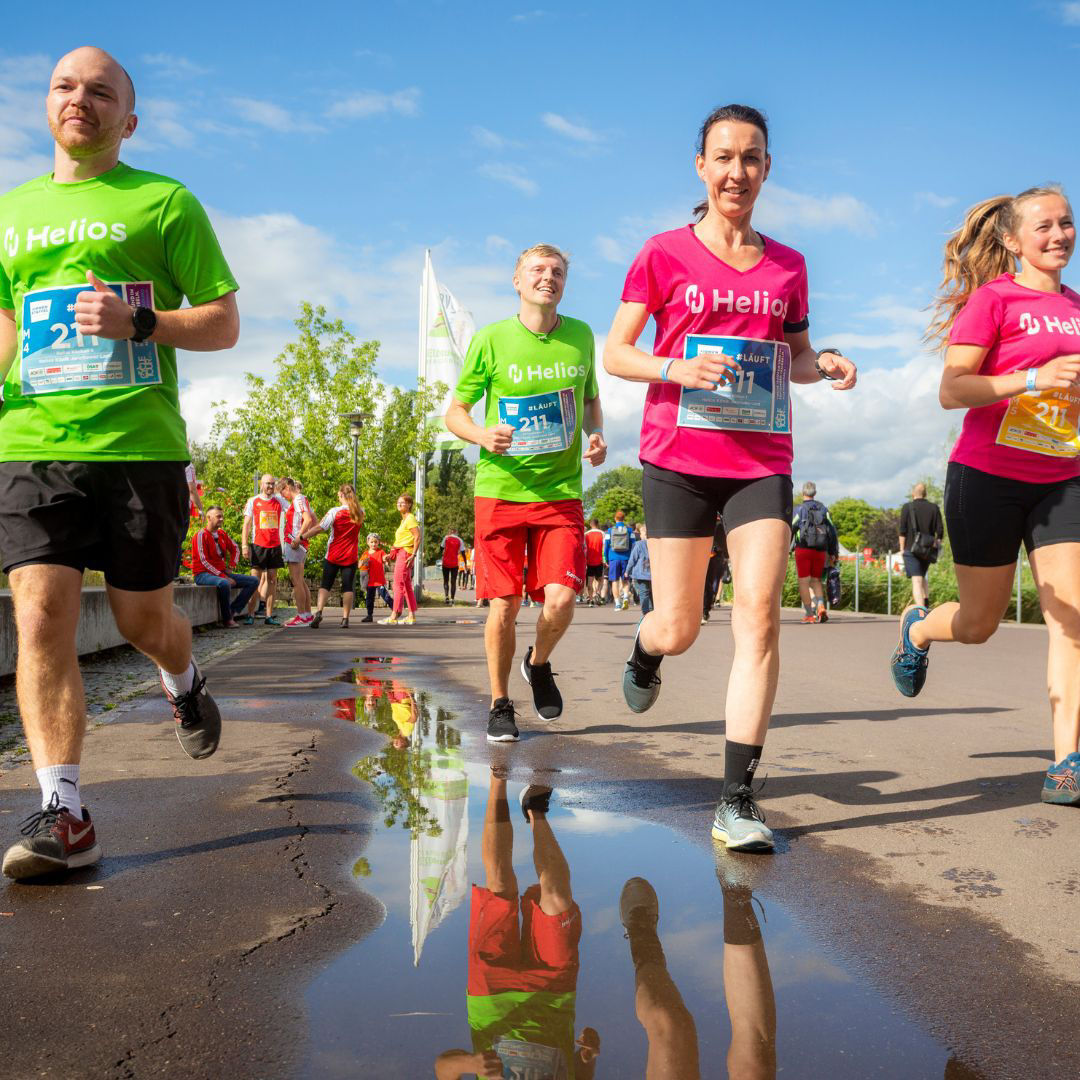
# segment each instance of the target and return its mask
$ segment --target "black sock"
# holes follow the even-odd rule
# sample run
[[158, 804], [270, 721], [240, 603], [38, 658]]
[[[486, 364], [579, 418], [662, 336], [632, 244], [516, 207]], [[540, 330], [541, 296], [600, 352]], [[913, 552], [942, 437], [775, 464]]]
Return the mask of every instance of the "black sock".
[[640, 643], [640, 638], [636, 636], [632, 657], [632, 663], [638, 666], [644, 667], [653, 671], [657, 670], [661, 663], [664, 655], [655, 655], [647, 653], [642, 647]]
[[734, 887], [723, 889], [723, 938], [725, 944], [742, 945], [753, 944], [761, 939], [762, 935], [757, 917], [753, 907], [753, 900], [751, 890], [745, 888]]
[[750, 786], [764, 746], [744, 744], [727, 740], [725, 750], [724, 796], [727, 797], [734, 788], [745, 785]]

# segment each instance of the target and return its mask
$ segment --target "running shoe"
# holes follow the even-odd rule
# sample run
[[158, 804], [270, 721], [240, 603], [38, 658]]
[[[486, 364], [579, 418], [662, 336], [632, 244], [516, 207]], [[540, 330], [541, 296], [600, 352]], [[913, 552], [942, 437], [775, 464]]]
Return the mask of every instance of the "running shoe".
[[248, 615], [241, 620], [244, 625], [249, 626], [253, 626], [255, 622], [255, 619], [253, 615]]
[[708, 611], [704, 611], [702, 615], [701, 622], [702, 626], [710, 622], [710, 615]]
[[238, 628], [240, 624], [234, 619], [231, 619], [221, 624], [223, 628], [229, 629]]
[[818, 621], [816, 616], [808, 614], [804, 614], [801, 620], [802, 624], [814, 624]]
[[373, 623], [374, 621], [373, 616], [368, 615], [364, 617], [359, 621], [362, 623]]
[[210, 694], [205, 689], [205, 679], [195, 665], [193, 686], [189, 691], [173, 696], [165, 689], [167, 699], [173, 708], [178, 741], [188, 756], [194, 759], [201, 759], [211, 756], [217, 749], [221, 732], [221, 717], [217, 706]]
[[541, 719], [551, 721], [559, 718], [562, 714], [563, 704], [562, 697], [556, 685], [550, 663], [532, 664], [533, 647], [529, 646], [521, 664], [521, 673], [526, 682], [531, 686], [534, 708], [537, 716]]
[[81, 819], [59, 804], [59, 797], [55, 792], [48, 806], [25, 819], [21, 824], [20, 831], [25, 838], [8, 848], [3, 860], [2, 871], [9, 878], [20, 880], [90, 866], [99, 861], [101, 853], [89, 813], [83, 806]]
[[488, 741], [497, 742], [514, 742], [519, 740], [519, 734], [515, 722], [514, 706], [512, 700], [504, 697], [496, 700], [489, 711], [487, 734]]
[[1050, 767], [1047, 771], [1041, 794], [1041, 801], [1055, 804], [1080, 806], [1080, 752], [1067, 756], [1063, 761]]
[[285, 622], [284, 626], [287, 628], [294, 628], [309, 626], [309, 620], [298, 614]]
[[717, 806], [712, 831], [712, 838], [723, 842], [728, 849], [746, 851], [767, 851], [773, 848], [773, 833], [765, 824], [765, 819], [755, 800], [753, 789], [747, 785], [738, 785]]
[[614, 611], [618, 611], [622, 610], [622, 600], [616, 600], [614, 604]]
[[635, 646], [625, 665], [622, 682], [622, 687], [625, 701], [632, 712], [641, 714], [652, 707], [659, 695], [661, 683], [657, 668], [652, 668], [634, 662], [634, 656], [636, 649], [636, 637]]
[[379, 624], [384, 625], [398, 625], [401, 620], [395, 615], [391, 614], [391, 615], [382, 619], [378, 620]]
[[323, 618], [323, 612], [318, 609], [313, 615], [308, 628], [314, 629], [318, 629]]
[[827, 623], [829, 618], [828, 612], [826, 606], [823, 604], [818, 604], [816, 614], [816, 621], [820, 623]]
[[643, 928], [655, 930], [658, 924], [659, 914], [658, 898], [654, 888], [645, 878], [633, 877], [626, 881], [621, 892], [619, 906], [621, 922], [628, 934], [633, 929]]
[[902, 614], [900, 641], [890, 661], [891, 672], [897, 689], [906, 697], [916, 697], [921, 690], [925, 682], [928, 663], [928, 649], [918, 649], [911, 643], [909, 634], [911, 626], [927, 617], [928, 611], [925, 607], [912, 606]]
[[404, 625], [415, 625], [417, 620], [414, 613], [411, 613], [403, 619]]
[[269, 626], [279, 627], [283, 625], [276, 617], [272, 616], [267, 616], [264, 621], [264, 625]]
[[546, 815], [549, 811], [549, 802], [553, 791], [550, 787], [539, 785], [530, 785], [521, 792], [520, 803], [526, 822], [531, 823], [530, 813], [540, 813]]

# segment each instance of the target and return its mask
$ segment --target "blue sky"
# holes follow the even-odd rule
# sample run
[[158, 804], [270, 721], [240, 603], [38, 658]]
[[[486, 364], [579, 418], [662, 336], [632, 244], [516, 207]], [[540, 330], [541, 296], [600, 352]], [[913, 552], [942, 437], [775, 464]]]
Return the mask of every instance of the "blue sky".
[[[587, 320], [603, 341], [629, 261], [648, 234], [685, 223], [701, 191], [692, 167], [696, 129], [713, 104], [739, 100], [764, 108], [772, 124], [773, 170], [754, 219], [762, 230], [806, 253], [814, 344], [842, 346], [861, 366], [861, 386], [848, 396], [815, 386], [798, 392], [795, 480], [815, 479], [825, 499], [856, 493], [880, 503], [898, 502], [919, 475], [942, 472], [945, 444], [960, 419], [936, 405], [939, 358], [921, 352], [918, 339], [940, 270], [942, 242], [969, 204], [1051, 179], [1070, 187], [1080, 161], [1073, 114], [1080, 43], [1080, 3], [912, 3], [896, 9], [780, 2], [756, 9], [689, 3], [668, 12], [654, 4], [358, 3], [145, 5], [132, 20], [110, 15], [101, 29], [73, 30], [25, 6], [7, 14], [0, 46], [0, 190], [52, 167], [42, 100], [52, 61], [78, 43], [100, 44], [128, 66], [138, 89], [140, 126], [123, 159], [182, 179], [209, 208], [241, 286], [242, 344], [226, 357], [182, 355], [185, 411], [196, 437], [205, 433], [206, 404], [238, 391], [244, 371], [269, 371], [300, 299], [323, 301], [365, 337], [382, 341], [382, 374], [402, 386], [415, 379], [417, 301], [423, 249], [431, 246], [438, 274], [482, 324], [516, 310], [509, 276], [517, 250], [539, 240], [557, 243], [573, 256], [563, 311]], [[602, 384], [612, 463], [634, 461], [642, 390], [606, 379]]]

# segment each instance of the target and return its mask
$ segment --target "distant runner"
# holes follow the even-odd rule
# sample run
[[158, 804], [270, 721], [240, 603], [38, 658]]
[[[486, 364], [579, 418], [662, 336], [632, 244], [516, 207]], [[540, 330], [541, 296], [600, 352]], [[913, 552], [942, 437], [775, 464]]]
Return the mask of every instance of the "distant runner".
[[4, 854], [3, 872], [16, 880], [88, 866], [101, 858], [95, 827], [80, 798], [80, 760], [87, 713], [75, 646], [84, 569], [103, 570], [112, 612], [122, 634], [157, 664], [182, 749], [191, 758], [208, 758], [218, 747], [222, 718], [191, 655], [191, 624], [173, 605], [172, 581], [188, 526], [187, 443], [178, 401], [176, 348], [209, 352], [233, 347], [239, 332], [235, 282], [202, 206], [180, 182], [119, 163], [120, 145], [136, 131], [135, 90], [126, 71], [104, 50], [84, 46], [61, 58], [50, 79], [45, 111], [55, 141], [54, 170], [0, 197], [4, 242], [0, 249], [0, 370], [6, 377], [0, 421], [0, 550], [13, 593], [19, 644], [17, 682], [19, 708], [41, 791], [42, 809], [22, 823], [23, 837]]
[[[582, 457], [596, 467], [606, 456], [592, 332], [584, 322], [557, 314], [568, 271], [567, 257], [553, 245], [540, 244], [523, 251], [515, 266], [513, 284], [520, 297], [519, 315], [484, 327], [473, 337], [445, 424], [455, 435], [482, 447], [476, 471], [475, 569], [477, 598], [491, 600], [485, 639], [491, 695], [487, 737], [493, 741], [515, 741], [519, 738], [508, 683], [516, 648], [515, 620], [521, 607], [523, 586], [543, 608], [536, 622], [536, 643], [527, 649], [521, 665], [522, 676], [531, 684], [534, 707], [541, 719], [554, 720], [562, 714], [563, 702], [550, 667], [551, 652], [572, 621], [576, 593], [583, 587], [585, 567], [582, 492]], [[484, 425], [475, 424], [468, 411], [485, 396]], [[582, 454], [582, 427], [589, 441]]]
[[584, 535], [586, 555], [586, 570], [585, 603], [592, 606], [602, 603], [602, 583], [604, 571], [604, 552], [606, 544], [606, 534], [600, 527], [600, 521], [594, 517]]
[[604, 557], [608, 567], [608, 577], [616, 611], [629, 607], [629, 581], [625, 573], [634, 541], [633, 530], [625, 520], [625, 511], [620, 509], [615, 511], [615, 521], [607, 531], [604, 550]]
[[276, 592], [276, 571], [284, 566], [281, 546], [280, 523], [289, 506], [282, 494], [275, 492], [276, 482], [273, 474], [264, 474], [260, 480], [260, 494], [249, 498], [244, 509], [242, 540], [242, 554], [250, 563], [260, 580], [259, 594], [265, 604], [265, 624], [272, 626], [283, 625], [273, 615]]
[[297, 614], [285, 623], [286, 627], [295, 628], [307, 626], [313, 621], [310, 590], [304, 572], [309, 542], [301, 538], [303, 531], [314, 523], [315, 519], [308, 500], [292, 477], [285, 477], [282, 481], [281, 495], [290, 502], [288, 508], [280, 520], [280, 543], [283, 559], [288, 568], [293, 589], [293, 600]]
[[464, 541], [456, 534], [456, 529], [452, 527], [449, 532], [441, 541], [441, 563], [444, 589], [445, 603], [448, 607], [454, 602], [456, 596], [461, 556], [464, 549]]

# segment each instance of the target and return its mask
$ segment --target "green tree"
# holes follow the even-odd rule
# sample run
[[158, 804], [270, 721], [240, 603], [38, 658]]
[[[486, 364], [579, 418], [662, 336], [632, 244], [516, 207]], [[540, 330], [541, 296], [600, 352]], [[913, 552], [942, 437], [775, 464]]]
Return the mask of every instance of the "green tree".
[[[317, 516], [336, 504], [339, 484], [352, 480], [352, 442], [342, 412], [359, 411], [370, 414], [358, 443], [358, 496], [367, 513], [366, 528], [391, 536], [400, 519], [394, 505], [399, 492], [413, 490], [416, 456], [431, 450], [434, 434], [426, 430], [422, 419], [435, 407], [441, 388], [424, 386], [415, 391], [386, 386], [377, 375], [378, 342], [358, 342], [339, 319], [327, 318], [326, 308], [303, 302], [295, 324], [299, 335], [276, 358], [273, 378], [246, 374], [246, 395], [239, 401], [215, 403], [212, 429], [207, 443], [193, 447], [193, 456], [205, 488], [204, 504], [222, 503], [226, 513], [226, 529], [238, 537], [244, 504], [253, 491], [253, 479], [259, 474], [289, 475], [300, 480]], [[326, 538], [318, 537], [312, 544], [313, 555], [322, 555]]]
[[836, 500], [829, 505], [830, 517], [837, 531], [840, 542], [845, 548], [852, 551], [860, 549], [864, 544], [864, 530], [867, 524], [879, 511], [864, 500], [847, 497]]
[[588, 517], [597, 517], [603, 526], [613, 521], [616, 509], [625, 509], [627, 521], [636, 523], [644, 520], [643, 500], [640, 493], [629, 488], [616, 486], [611, 487], [600, 496]]
[[596, 504], [600, 498], [613, 488], [622, 488], [636, 493], [640, 502], [642, 494], [643, 480], [643, 469], [634, 466], [624, 465], [614, 467], [606, 471], [584, 492], [583, 501], [586, 519], [599, 515], [596, 510]]
[[887, 509], [879, 511], [865, 523], [863, 530], [863, 545], [872, 549], [876, 555], [880, 556], [890, 552], [895, 552], [899, 550], [899, 514], [898, 510]]

